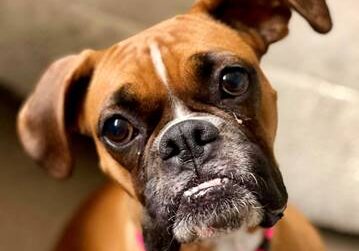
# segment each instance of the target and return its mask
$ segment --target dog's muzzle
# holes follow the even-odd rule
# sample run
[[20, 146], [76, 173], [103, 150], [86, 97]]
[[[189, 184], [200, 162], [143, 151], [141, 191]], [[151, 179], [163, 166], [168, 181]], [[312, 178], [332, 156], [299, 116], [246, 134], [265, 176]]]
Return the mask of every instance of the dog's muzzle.
[[243, 226], [254, 227], [260, 225], [267, 227], [271, 226], [282, 216], [282, 212], [276, 209], [282, 208], [286, 200], [286, 194], [279, 172], [266, 154], [257, 143], [251, 141], [234, 120], [228, 120], [209, 114], [195, 114], [170, 121], [159, 133], [153, 142], [149, 151], [148, 158], [144, 163], [148, 169], [146, 174], [148, 178], [144, 190], [145, 203], [149, 214], [157, 223], [163, 225], [165, 229], [171, 229], [176, 240], [183, 243], [215, 236], [236, 230]]

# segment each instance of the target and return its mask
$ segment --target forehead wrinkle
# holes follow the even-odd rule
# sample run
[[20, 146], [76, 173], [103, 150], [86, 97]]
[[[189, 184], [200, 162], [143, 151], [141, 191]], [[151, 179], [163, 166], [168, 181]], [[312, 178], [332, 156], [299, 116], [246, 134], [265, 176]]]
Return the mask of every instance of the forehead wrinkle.
[[101, 74], [106, 82], [106, 85], [111, 85], [117, 89], [125, 83], [129, 83], [140, 86], [139, 90], [147, 88], [146, 84], [152, 81], [148, 81], [154, 77], [153, 71], [149, 70], [149, 64], [151, 64], [151, 59], [149, 55], [149, 51], [148, 47], [138, 42], [129, 40], [117, 44], [109, 49], [103, 59], [99, 68], [101, 69]]
[[[147, 103], [158, 103], [162, 100], [167, 99], [167, 90], [158, 79], [157, 73], [153, 71], [152, 62], [149, 49], [148, 44], [139, 43], [139, 41], [127, 42], [118, 44], [110, 48], [106, 53], [106, 57], [101, 62], [99, 69], [101, 78], [97, 81], [99, 82], [97, 93], [98, 92], [105, 88], [110, 95], [117, 92], [126, 85], [127, 92], [131, 92], [136, 98], [141, 105]], [[106, 99], [111, 99], [108, 94]], [[117, 100], [121, 100], [118, 97]]]

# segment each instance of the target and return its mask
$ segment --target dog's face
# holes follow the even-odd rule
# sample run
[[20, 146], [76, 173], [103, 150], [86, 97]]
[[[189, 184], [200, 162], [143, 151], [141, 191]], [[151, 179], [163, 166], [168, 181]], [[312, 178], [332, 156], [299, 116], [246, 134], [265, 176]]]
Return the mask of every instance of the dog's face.
[[250, 46], [235, 32], [212, 21], [192, 16], [182, 16], [166, 22], [146, 33], [118, 44], [106, 53], [95, 72], [88, 94], [85, 110], [90, 107], [85, 114], [89, 129], [96, 140], [97, 146], [119, 165], [109, 165], [109, 173], [115, 173], [120, 165], [131, 172], [139, 196], [148, 210], [149, 215], [162, 224], [172, 224], [175, 237], [183, 242], [209, 236], [219, 231], [236, 229], [243, 224], [255, 226], [261, 223], [268, 214], [276, 216], [283, 212], [288, 197], [272, 153], [272, 149], [276, 126], [276, 95], [260, 71], [256, 54]]
[[[288, 4], [273, 1], [279, 5], [257, 2], [253, 5], [240, 1], [199, 1], [189, 14], [173, 18], [103, 51], [87, 51], [77, 56], [69, 57], [55, 63], [42, 79], [37, 89], [20, 114], [19, 127], [23, 142], [28, 152], [57, 176], [63, 176], [68, 172], [71, 156], [68, 146], [68, 127], [94, 138], [99, 155], [102, 169], [119, 182], [132, 194], [136, 194], [147, 210], [148, 216], [165, 229], [171, 229], [176, 239], [181, 242], [187, 242], [212, 236], [242, 227], [271, 226], [281, 217], [287, 201], [287, 193], [273, 155], [273, 145], [277, 124], [276, 94], [259, 68], [259, 58], [269, 44], [284, 36], [290, 13]], [[271, 29], [259, 22], [249, 26], [250, 19], [232, 18], [243, 11], [243, 2], [247, 8], [262, 8], [275, 14], [276, 26], [285, 30]], [[47, 97], [39, 102], [40, 93], [47, 93]], [[311, 1], [325, 8], [323, 1]], [[52, 81], [56, 88], [52, 89], [47, 83]], [[226, 17], [219, 20], [226, 23], [218, 22], [219, 16]]]

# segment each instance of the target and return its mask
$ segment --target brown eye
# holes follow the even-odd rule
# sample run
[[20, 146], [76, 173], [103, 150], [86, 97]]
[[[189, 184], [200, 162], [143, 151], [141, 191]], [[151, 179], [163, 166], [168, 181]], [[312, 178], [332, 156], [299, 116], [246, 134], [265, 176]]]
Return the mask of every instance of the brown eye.
[[104, 126], [103, 124], [102, 134], [105, 139], [111, 143], [116, 144], [125, 144], [129, 142], [133, 137], [134, 129], [132, 125], [125, 119], [119, 116], [113, 116], [105, 121]]
[[244, 68], [240, 66], [230, 66], [232, 67], [227, 67], [222, 71], [220, 79], [221, 85], [222, 90], [226, 93], [232, 96], [238, 96], [243, 94], [248, 90], [249, 84], [249, 75], [248, 71]]

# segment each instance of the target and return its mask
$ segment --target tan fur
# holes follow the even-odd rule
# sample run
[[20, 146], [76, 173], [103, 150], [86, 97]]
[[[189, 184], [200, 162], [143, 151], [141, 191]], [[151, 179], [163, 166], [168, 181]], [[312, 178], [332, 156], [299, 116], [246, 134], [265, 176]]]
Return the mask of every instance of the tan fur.
[[301, 251], [310, 250], [321, 251], [325, 250], [324, 246], [320, 238], [318, 233], [315, 229], [303, 215], [297, 210], [294, 207], [289, 205], [285, 213], [285, 217], [275, 226], [275, 232], [271, 250], [276, 251], [296, 250]]
[[54, 250], [59, 251], [84, 250], [89, 251], [111, 251], [115, 250], [130, 251], [141, 251], [140, 247], [137, 245], [136, 236], [137, 231], [141, 228], [140, 218], [141, 212], [141, 208], [136, 200], [133, 199], [120, 185], [113, 183], [109, 183], [100, 189], [89, 198], [75, 214], [65, 231], [63, 236]]

